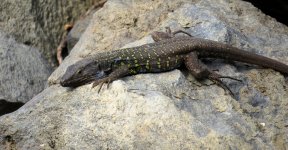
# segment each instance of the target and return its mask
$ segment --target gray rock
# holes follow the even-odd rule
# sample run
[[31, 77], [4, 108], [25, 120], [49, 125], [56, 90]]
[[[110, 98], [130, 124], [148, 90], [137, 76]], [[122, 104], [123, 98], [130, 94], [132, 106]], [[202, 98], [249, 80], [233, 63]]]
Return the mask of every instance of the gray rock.
[[71, 23], [74, 21], [90, 7], [99, 0], [75, 0], [71, 1], [67, 0], [62, 1], [48, 0], [28, 0], [24, 1], [20, 0], [1, 0], [0, 11], [1, 12], [0, 19], [0, 29], [10, 35], [14, 36], [18, 42], [23, 43], [29, 44], [35, 47], [39, 48], [41, 53], [52, 62], [53, 55], [55, 56], [57, 47], [60, 42], [62, 34], [64, 31], [63, 26], [67, 23]]
[[67, 38], [67, 45], [68, 53], [69, 53], [79, 40], [82, 35], [90, 23], [91, 19], [93, 18], [93, 14], [98, 10], [101, 8], [97, 7], [92, 9], [87, 13], [87, 14], [78, 20], [77, 21], [73, 26], [72, 30], [68, 33]]
[[174, 70], [170, 72], [155, 74], [142, 74], [123, 78], [112, 82], [108, 89], [104, 86], [100, 93], [97, 93], [99, 87], [91, 89], [91, 84], [72, 89], [60, 87], [57, 79], [62, 76], [67, 67], [87, 55], [103, 51], [144, 44], [152, 41], [148, 33], [169, 26], [173, 29], [185, 29], [195, 36], [227, 43], [240, 48], [258, 53], [278, 60], [288, 64], [288, 32], [287, 27], [277, 22], [272, 18], [263, 14], [249, 3], [240, 1], [204, 0], [193, 2], [188, 0], [168, 1], [163, 0], [147, 1], [128, 1], [110, 0], [96, 13], [87, 29], [69, 55], [60, 66], [49, 78], [50, 86], [14, 113], [0, 117], [0, 148], [13, 147], [20, 149], [283, 149], [287, 148], [287, 99], [288, 95], [287, 84], [283, 75], [270, 69], [259, 69], [255, 67], [248, 67], [239, 63], [231, 64], [221, 61], [208, 62], [209, 67], [218, 69], [221, 74], [229, 75], [242, 79], [243, 83], [231, 81], [225, 82], [237, 95], [237, 101], [216, 85], [205, 86], [211, 82], [207, 81], [201, 84], [185, 71]]
[[47, 85], [47, 79], [52, 71], [50, 66], [41, 56], [38, 50], [22, 44], [17, 43], [14, 39], [8, 36], [2, 32], [0, 32], [0, 100], [5, 100], [9, 102], [22, 102], [24, 103], [28, 101], [34, 96], [43, 90]]

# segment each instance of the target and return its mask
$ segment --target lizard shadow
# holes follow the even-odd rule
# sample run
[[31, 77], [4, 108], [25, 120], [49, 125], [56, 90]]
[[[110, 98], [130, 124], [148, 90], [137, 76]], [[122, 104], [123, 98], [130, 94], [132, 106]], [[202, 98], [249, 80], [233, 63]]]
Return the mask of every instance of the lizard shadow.
[[[222, 87], [221, 88], [225, 90], [225, 94], [230, 94], [234, 99], [238, 100], [240, 99], [239, 94], [239, 89], [240, 89], [244, 86], [246, 86], [248, 82], [246, 77], [244, 77], [237, 75], [239, 76], [231, 76], [231, 78], [234, 78], [241, 81], [239, 81], [228, 79], [221, 79], [221, 80], [229, 90], [226, 89]], [[218, 85], [219, 86], [218, 84], [206, 78], [201, 79], [197, 79], [194, 77], [191, 82], [189, 79], [190, 76], [190, 80], [192, 75], [192, 77], [194, 76], [189, 73], [189, 72], [184, 66], [182, 66], [179, 68], [185, 77], [192, 85], [190, 86], [202, 87], [206, 88], [210, 86]], [[227, 74], [229, 72], [228, 74], [233, 74], [232, 73], [224, 69], [224, 73], [221, 73], [223, 70], [222, 69], [220, 73], [219, 71], [220, 66], [224, 64], [222, 60], [220, 60], [220, 64], [218, 61], [215, 66], [215, 64], [213, 61], [209, 60], [204, 60], [203, 62], [210, 68], [215, 72], [219, 73], [220, 75], [223, 74]], [[240, 70], [239, 71], [237, 67], [237, 71], [241, 72], [245, 72], [245, 70], [249, 70], [244, 67]], [[213, 64], [213, 67], [211, 67], [211, 64]]]

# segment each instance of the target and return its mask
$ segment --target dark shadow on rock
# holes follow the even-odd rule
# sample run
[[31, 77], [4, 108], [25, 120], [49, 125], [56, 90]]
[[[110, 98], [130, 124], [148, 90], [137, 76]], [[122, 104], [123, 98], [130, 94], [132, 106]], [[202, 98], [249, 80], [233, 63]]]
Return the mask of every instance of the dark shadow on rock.
[[10, 113], [17, 110], [18, 109], [22, 106], [24, 105], [24, 103], [18, 102], [9, 102], [5, 100], [1, 99], [0, 102], [0, 116], [4, 115], [5, 114]]

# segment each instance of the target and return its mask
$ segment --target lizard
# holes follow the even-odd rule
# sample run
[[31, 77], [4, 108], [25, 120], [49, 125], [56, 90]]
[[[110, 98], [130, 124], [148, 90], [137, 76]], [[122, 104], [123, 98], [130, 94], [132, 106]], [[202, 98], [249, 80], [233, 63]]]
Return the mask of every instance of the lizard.
[[[60, 79], [60, 84], [64, 87], [76, 87], [93, 82], [92, 88], [100, 84], [99, 92], [104, 83], [109, 83], [122, 77], [142, 73], [156, 73], [168, 71], [178, 68], [182, 65], [185, 65], [189, 72], [197, 79], [209, 79], [228, 91], [232, 93], [230, 89], [222, 82], [221, 78], [228, 78], [240, 81], [236, 79], [228, 76], [223, 76], [209, 69], [205, 64], [201, 62], [200, 58], [216, 58], [242, 62], [261, 66], [266, 68], [270, 68], [280, 72], [286, 75], [288, 74], [288, 65], [270, 58], [237, 48], [223, 43], [191, 36], [190, 34], [181, 30], [172, 33], [169, 27], [165, 32], [153, 32], [151, 35], [155, 42], [135, 47], [99, 53], [85, 58], [68, 67], [65, 73]], [[175, 37], [176, 34], [181, 32], [189, 36], [183, 36]]]

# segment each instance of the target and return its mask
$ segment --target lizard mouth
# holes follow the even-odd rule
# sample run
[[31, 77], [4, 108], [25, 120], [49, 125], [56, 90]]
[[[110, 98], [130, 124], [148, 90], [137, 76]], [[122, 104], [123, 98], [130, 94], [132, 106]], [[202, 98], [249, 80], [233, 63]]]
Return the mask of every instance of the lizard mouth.
[[95, 77], [86, 77], [88, 78], [84, 77], [86, 78], [82, 77], [84, 78], [72, 79], [66, 80], [62, 78], [60, 81], [60, 85], [64, 87], [75, 87], [83, 85], [88, 84], [95, 80]]

